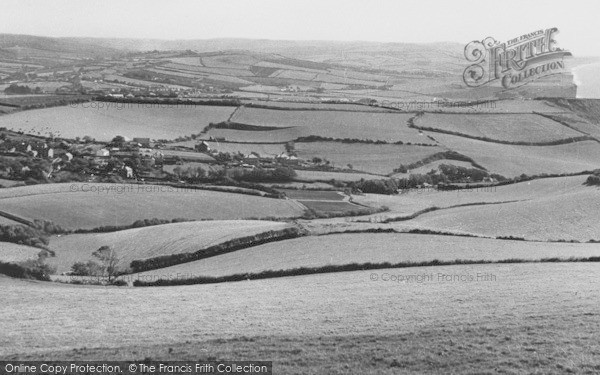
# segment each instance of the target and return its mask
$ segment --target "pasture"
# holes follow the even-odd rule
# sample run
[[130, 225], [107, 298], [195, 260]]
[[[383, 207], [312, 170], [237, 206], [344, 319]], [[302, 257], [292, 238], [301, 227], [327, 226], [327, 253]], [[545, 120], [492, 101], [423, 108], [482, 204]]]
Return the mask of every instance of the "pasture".
[[225, 121], [234, 110], [234, 107], [212, 106], [185, 106], [126, 103], [88, 102], [79, 104], [75, 107], [57, 107], [19, 112], [6, 116], [0, 116], [0, 126], [30, 134], [47, 136], [51, 133], [57, 136], [68, 138], [82, 137], [87, 135], [100, 141], [109, 141], [117, 135], [121, 135], [129, 138], [138, 137], [147, 137], [153, 139], [173, 139], [179, 137], [198, 133], [211, 122], [218, 122]]
[[292, 199], [309, 200], [326, 200], [341, 201], [345, 199], [346, 195], [342, 193], [337, 191], [321, 190], [307, 190], [285, 189], [277, 189], [283, 192], [287, 195], [286, 196]]
[[374, 207], [387, 206], [391, 211], [377, 216], [407, 216], [431, 207], [445, 208], [455, 206], [478, 203], [489, 203], [489, 204], [515, 201], [522, 202], [543, 199], [554, 199], [574, 194], [585, 194], [594, 189], [583, 185], [588, 176], [574, 176], [570, 177], [548, 178], [540, 179], [501, 186], [470, 189], [451, 190], [447, 191], [432, 189], [403, 189], [399, 195], [384, 195], [374, 194], [354, 195], [353, 200], [361, 204]]
[[374, 179], [381, 178], [381, 176], [365, 173], [361, 173], [325, 171], [305, 170], [296, 170], [297, 175], [296, 179], [298, 182], [323, 181], [329, 181], [333, 180], [344, 181], [357, 181], [361, 179]]
[[360, 210], [364, 210], [366, 208], [347, 201], [337, 201], [315, 200], [298, 200], [299, 203], [312, 210], [318, 213], [329, 214], [334, 214], [347, 215]]
[[600, 143], [593, 141], [586, 141], [554, 146], [532, 146], [510, 145], [487, 142], [451, 135], [429, 132], [423, 132], [432, 136], [443, 145], [454, 151], [458, 152], [471, 158], [484, 167], [491, 173], [497, 173], [506, 177], [514, 177], [522, 174], [535, 175], [545, 173], [574, 173], [584, 171], [591, 171], [597, 169], [600, 158]]
[[585, 187], [584, 189], [516, 202], [492, 205], [459, 207], [436, 211], [422, 215], [415, 219], [403, 224], [412, 227], [467, 233], [488, 236], [511, 236], [520, 237], [530, 240], [550, 241], [555, 240], [586, 242], [590, 240], [600, 241], [600, 190], [596, 187]]
[[5, 242], [0, 242], [0, 262], [8, 262], [12, 263], [25, 261], [28, 260], [34, 260], [38, 258], [38, 255], [42, 250], [38, 248], [11, 243]]
[[411, 115], [399, 113], [357, 112], [325, 111], [287, 111], [242, 107], [232, 116], [232, 122], [258, 126], [279, 127], [292, 127], [301, 129], [302, 136], [314, 135], [324, 137], [369, 140], [378, 140], [392, 143], [400, 141], [407, 143], [435, 143], [420, 135], [418, 131], [407, 127], [407, 122]]
[[594, 244], [552, 243], [529, 242], [453, 236], [428, 235], [401, 233], [349, 233], [304, 237], [266, 244], [244, 249], [214, 257], [126, 276], [125, 279], [132, 281], [137, 279], [146, 280], [180, 274], [189, 277], [210, 276], [214, 277], [238, 274], [257, 273], [269, 270], [281, 270], [305, 267], [320, 267], [330, 265], [342, 265], [354, 263], [389, 263], [412, 262], [471, 260], [497, 261], [515, 259], [537, 260], [554, 257], [563, 258], [600, 256], [600, 247]]
[[218, 220], [177, 223], [131, 229], [107, 233], [75, 234], [51, 238], [50, 248], [56, 252], [56, 256], [46, 259], [48, 263], [57, 267], [57, 273], [68, 271], [75, 262], [83, 262], [94, 259], [92, 253], [102, 246], [112, 246], [121, 260], [120, 266], [127, 268], [132, 261], [166, 255], [185, 253], [191, 253], [207, 247], [240, 237], [250, 236], [271, 230], [277, 230], [289, 227], [286, 223], [280, 222], [249, 220]]
[[[4, 303], [0, 311], [0, 357], [7, 359], [112, 359], [141, 360], [147, 356], [153, 359], [228, 358], [245, 359], [272, 358], [276, 372], [290, 374], [322, 373], [343, 374], [350, 368], [357, 372], [382, 374], [447, 372], [478, 373], [490, 368], [507, 373], [530, 372], [532, 368], [548, 374], [594, 372], [600, 365], [596, 354], [600, 340], [600, 322], [597, 318], [597, 302], [600, 286], [597, 282], [597, 265], [588, 263], [550, 263], [430, 267], [339, 273], [220, 284], [154, 288], [114, 288], [65, 285], [0, 278], [0, 297]], [[473, 275], [494, 274], [494, 282], [437, 282], [438, 275]], [[434, 274], [435, 282], [401, 283], [380, 280], [391, 275], [414, 275]], [[24, 320], [28, 324], [13, 324]]]
[[298, 155], [301, 159], [311, 159], [315, 157], [323, 158], [331, 162], [335, 167], [342, 168], [349, 168], [348, 164], [352, 165], [352, 168], [358, 171], [384, 175], [391, 173], [402, 164], [410, 164], [421, 160], [436, 153], [443, 151], [439, 147], [408, 145], [390, 145], [386, 144], [380, 145], [373, 144], [326, 142], [298, 142], [294, 144]]
[[512, 142], [520, 142], [541, 143], [580, 137], [584, 134], [540, 115], [529, 114], [507, 115], [509, 114], [496, 115], [478, 114], [474, 115], [454, 114], [427, 114], [415, 119], [415, 125], [419, 127], [436, 129], [464, 134], [468, 136], [483, 138], [488, 138], [492, 140]]
[[302, 210], [292, 201], [239, 194], [204, 190], [188, 189], [157, 185], [91, 184], [83, 183], [40, 185], [19, 188], [1, 189], [0, 196], [2, 210], [17, 216], [29, 219], [42, 219], [51, 221], [64, 228], [75, 229], [90, 229], [102, 226], [120, 226], [129, 225], [140, 219], [173, 219], [177, 218], [192, 219], [242, 219], [254, 217], [294, 217], [302, 215]]

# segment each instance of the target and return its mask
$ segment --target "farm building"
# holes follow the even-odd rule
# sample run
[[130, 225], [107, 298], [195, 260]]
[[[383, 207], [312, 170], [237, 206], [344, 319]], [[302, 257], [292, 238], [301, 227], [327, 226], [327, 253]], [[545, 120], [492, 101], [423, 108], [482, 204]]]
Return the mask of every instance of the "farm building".
[[106, 157], [110, 156], [110, 151], [106, 149], [103, 148], [96, 151], [95, 156], [100, 157]]
[[205, 141], [201, 141], [201, 142], [195, 145], [195, 150], [201, 152], [209, 152], [210, 150], [209, 144], [206, 142]]
[[139, 144], [141, 148], [142, 147], [149, 148], [150, 146], [150, 138], [139, 138], [135, 137], [134, 139], [133, 137], [133, 142]]

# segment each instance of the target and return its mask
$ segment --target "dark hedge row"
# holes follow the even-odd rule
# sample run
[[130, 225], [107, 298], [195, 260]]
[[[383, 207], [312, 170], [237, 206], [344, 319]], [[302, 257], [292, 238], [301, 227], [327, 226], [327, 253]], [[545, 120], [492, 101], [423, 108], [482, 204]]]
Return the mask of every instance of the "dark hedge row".
[[443, 261], [437, 260], [418, 262], [402, 262], [393, 264], [388, 262], [380, 263], [367, 263], [359, 264], [355, 263], [343, 265], [331, 265], [320, 267], [304, 267], [292, 269], [274, 271], [270, 270], [257, 273], [236, 274], [228, 276], [216, 277], [198, 277], [186, 279], [160, 279], [156, 281], [146, 282], [138, 280], [134, 281], [133, 286], [169, 286], [182, 285], [205, 284], [228, 282], [274, 278], [340, 272], [358, 271], [395, 268], [403, 268], [433, 266], [464, 265], [475, 264], [498, 264], [521, 263], [572, 262], [600, 262], [600, 257], [576, 258], [546, 258], [539, 260], [514, 259], [509, 259], [497, 261], [483, 260], [463, 260], [459, 259], [451, 261]]
[[193, 253], [187, 253], [167, 255], [141, 260], [135, 260], [131, 262], [130, 267], [133, 273], [168, 267], [179, 264], [198, 260], [259, 245], [266, 243], [299, 237], [303, 233], [297, 228], [293, 227], [275, 231], [269, 231], [250, 236], [242, 237], [227, 241], [220, 244], [201, 249]]
[[0, 273], [14, 278], [31, 279], [46, 281], [50, 281], [50, 274], [55, 273], [54, 269], [46, 264], [41, 260], [31, 260], [26, 262], [14, 263], [10, 263], [0, 262]]

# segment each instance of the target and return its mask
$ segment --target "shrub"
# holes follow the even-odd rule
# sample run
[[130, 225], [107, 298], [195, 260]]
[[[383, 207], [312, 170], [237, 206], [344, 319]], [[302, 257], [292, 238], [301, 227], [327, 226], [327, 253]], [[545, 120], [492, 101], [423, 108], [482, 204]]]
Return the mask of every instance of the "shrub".
[[0, 262], [0, 273], [11, 277], [27, 279], [35, 279], [45, 281], [50, 281], [50, 274], [55, 273], [56, 269], [44, 263], [43, 257], [37, 260], [32, 260], [16, 263], [8, 263]]
[[587, 179], [585, 184], [588, 185], [600, 185], [600, 168], [599, 170], [595, 170]]

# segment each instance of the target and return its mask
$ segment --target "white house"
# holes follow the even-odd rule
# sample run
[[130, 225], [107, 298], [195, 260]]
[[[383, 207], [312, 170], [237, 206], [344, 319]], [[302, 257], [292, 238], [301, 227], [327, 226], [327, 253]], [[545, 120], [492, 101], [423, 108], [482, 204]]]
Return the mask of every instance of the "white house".
[[96, 151], [95, 156], [100, 157], [106, 157], [110, 156], [110, 151], [104, 148], [103, 148]]

